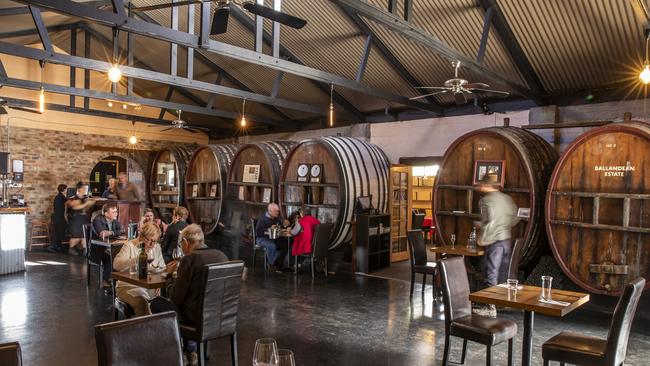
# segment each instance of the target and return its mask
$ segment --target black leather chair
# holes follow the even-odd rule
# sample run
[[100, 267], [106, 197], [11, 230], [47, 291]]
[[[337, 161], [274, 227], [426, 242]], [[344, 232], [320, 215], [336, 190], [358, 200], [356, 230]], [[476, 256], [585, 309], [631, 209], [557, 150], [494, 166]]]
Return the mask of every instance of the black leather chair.
[[646, 282], [644, 278], [638, 278], [627, 285], [616, 306], [610, 327], [607, 339], [603, 339], [567, 331], [562, 332], [548, 340], [542, 346], [542, 355], [544, 362], [544, 366], [548, 366], [550, 361], [559, 361], [562, 366], [566, 363], [578, 365], [593, 366], [623, 366], [626, 356], [629, 334], [639, 301]]
[[83, 231], [84, 239], [86, 243], [87, 278], [87, 286], [91, 285], [90, 284], [90, 275], [92, 266], [98, 266], [98, 275], [99, 287], [103, 286], [102, 285], [102, 265], [101, 260], [97, 260], [92, 254], [92, 246], [91, 242], [94, 236], [92, 226], [91, 224], [83, 224]]
[[180, 323], [181, 336], [185, 339], [195, 340], [198, 344], [199, 365], [204, 365], [207, 360], [207, 354], [206, 349], [209, 341], [230, 335], [232, 358], [232, 365], [237, 366], [237, 339], [236, 335], [237, 319], [240, 291], [244, 266], [244, 261], [231, 261], [223, 263], [205, 266], [202, 286], [204, 290], [200, 299], [199, 317], [200, 321], [192, 326]]
[[436, 298], [436, 280], [437, 264], [433, 262], [428, 262], [426, 247], [424, 240], [424, 232], [420, 229], [415, 229], [413, 230], [409, 230], [407, 234], [410, 255], [411, 273], [410, 298], [413, 295], [416, 273], [421, 273], [423, 276], [422, 289], [422, 293], [424, 293], [427, 275], [431, 274], [433, 286], [433, 291], [432, 291], [434, 302]]
[[414, 212], [416, 211], [412, 212], [412, 226], [413, 230], [418, 230], [422, 231], [425, 215], [424, 213]]
[[511, 257], [509, 263], [508, 271], [508, 275], [507, 279], [518, 279], [519, 273], [519, 265], [520, 261], [521, 249], [523, 245], [523, 239], [516, 239], [511, 249]]
[[251, 234], [253, 246], [252, 269], [254, 273], [255, 269], [257, 252], [261, 251], [263, 255], [265, 274], [268, 270], [268, 261], [266, 253], [266, 248], [258, 245], [256, 242], [256, 229], [257, 219], [251, 219]]
[[8, 343], [0, 344], [0, 365], [7, 366], [22, 366], [22, 360], [20, 344], [17, 342], [12, 342]]
[[[321, 223], [316, 226], [312, 239], [312, 252], [303, 256], [309, 256], [311, 263], [311, 275], [313, 279], [315, 276], [315, 271], [314, 267], [315, 259], [322, 258], [324, 259], [324, 266], [325, 278], [328, 274], [328, 265], [327, 261], [329, 249], [329, 242], [334, 224], [330, 223]], [[297, 270], [298, 257], [295, 261]]]
[[513, 337], [517, 334], [517, 324], [510, 320], [494, 318], [472, 314], [471, 305], [469, 298], [469, 284], [463, 257], [452, 257], [437, 261], [440, 273], [445, 310], [445, 343], [442, 366], [447, 366], [449, 355], [451, 336], [455, 336], [463, 339], [463, 346], [460, 364], [464, 364], [468, 340], [482, 344], [487, 347], [486, 360], [486, 365], [492, 365], [491, 347], [508, 340], [508, 365], [512, 366]]
[[175, 312], [167, 312], [109, 323], [95, 326], [95, 335], [99, 366], [137, 365], [141, 366], [170, 365], [183, 366], [183, 357], [177, 317]]

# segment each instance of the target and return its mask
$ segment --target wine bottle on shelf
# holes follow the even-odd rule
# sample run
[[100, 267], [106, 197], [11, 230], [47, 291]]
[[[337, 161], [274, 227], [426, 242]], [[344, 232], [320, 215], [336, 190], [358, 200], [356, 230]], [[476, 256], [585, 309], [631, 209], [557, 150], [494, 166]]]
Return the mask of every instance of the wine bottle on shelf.
[[145, 251], [145, 250], [144, 242], [141, 246], [141, 249], [138, 258], [138, 278], [142, 279], [146, 279], [147, 277], [147, 271], [148, 267], [147, 262], [147, 257], [148, 257]]

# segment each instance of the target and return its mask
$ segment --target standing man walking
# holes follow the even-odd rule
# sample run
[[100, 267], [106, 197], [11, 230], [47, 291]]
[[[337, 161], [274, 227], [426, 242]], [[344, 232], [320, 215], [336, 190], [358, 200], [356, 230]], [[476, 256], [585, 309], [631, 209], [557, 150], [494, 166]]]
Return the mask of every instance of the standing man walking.
[[[519, 220], [517, 216], [517, 207], [511, 197], [501, 192], [497, 186], [491, 185], [482, 185], [478, 187], [478, 191], [486, 195], [479, 200], [481, 216], [481, 233], [478, 239], [478, 245], [483, 246], [485, 251], [484, 261], [485, 273], [485, 286], [490, 287], [506, 280], [509, 260], [511, 256], [511, 247], [512, 227], [516, 225]], [[483, 308], [475, 309], [476, 314], [496, 317], [496, 308], [493, 304]]]

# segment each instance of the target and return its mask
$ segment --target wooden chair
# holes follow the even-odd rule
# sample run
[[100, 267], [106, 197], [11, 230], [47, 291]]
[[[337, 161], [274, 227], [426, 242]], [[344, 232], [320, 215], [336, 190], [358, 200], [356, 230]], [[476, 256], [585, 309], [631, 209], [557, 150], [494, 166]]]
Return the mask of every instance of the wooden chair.
[[413, 295], [416, 273], [420, 273], [423, 275], [422, 290], [423, 295], [425, 288], [427, 275], [431, 274], [433, 287], [432, 293], [434, 301], [436, 300], [436, 282], [437, 264], [432, 262], [428, 262], [426, 250], [426, 245], [424, 241], [424, 232], [420, 229], [408, 230], [407, 236], [410, 255], [411, 275], [410, 298]]
[[7, 366], [22, 366], [22, 359], [21, 350], [19, 342], [12, 342], [8, 343], [0, 344], [0, 365]]
[[198, 324], [189, 325], [181, 323], [180, 330], [183, 338], [198, 342], [199, 365], [205, 365], [207, 360], [207, 347], [209, 341], [224, 337], [230, 337], [232, 360], [232, 365], [237, 366], [237, 319], [240, 291], [244, 266], [244, 261], [232, 261], [205, 266], [201, 286], [202, 290], [199, 302], [198, 317]]
[[620, 298], [614, 312], [607, 339], [600, 338], [568, 331], [563, 331], [545, 342], [542, 346], [542, 355], [544, 366], [548, 366], [550, 361], [558, 361], [562, 366], [566, 363], [578, 365], [601, 366], [620, 366], [624, 364], [626, 356], [629, 335], [632, 324], [642, 292], [645, 286], [645, 279], [641, 277], [628, 284]]
[[31, 222], [29, 248], [31, 252], [33, 247], [40, 247], [44, 248], [50, 245], [50, 240], [49, 223], [36, 219], [32, 219]]
[[183, 366], [183, 357], [178, 323], [176, 313], [171, 311], [162, 313], [109, 323], [95, 326], [95, 333], [98, 361], [98, 366], [138, 365], [145, 366], [163, 365]]

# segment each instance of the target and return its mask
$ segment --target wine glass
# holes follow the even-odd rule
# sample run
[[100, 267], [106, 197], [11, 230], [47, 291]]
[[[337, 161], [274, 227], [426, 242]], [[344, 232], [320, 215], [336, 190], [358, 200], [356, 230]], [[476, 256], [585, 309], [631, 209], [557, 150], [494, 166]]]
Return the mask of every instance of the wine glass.
[[456, 236], [455, 234], [451, 234], [450, 240], [451, 242], [452, 249], [455, 248]]
[[151, 272], [152, 274], [153, 270], [152, 264], [155, 258], [154, 259], [154, 254], [153, 249], [148, 251], [147, 252], [147, 263], [150, 274]]
[[287, 349], [279, 349], [278, 352], [278, 361], [277, 366], [295, 366], [295, 362], [294, 355], [292, 351]]
[[264, 338], [256, 340], [254, 351], [253, 358], [253, 366], [276, 366], [278, 361], [278, 353], [277, 344], [275, 340], [271, 338]]
[[172, 253], [172, 257], [175, 261], [179, 261], [183, 258], [184, 254], [181, 247], [180, 246], [176, 246]]

